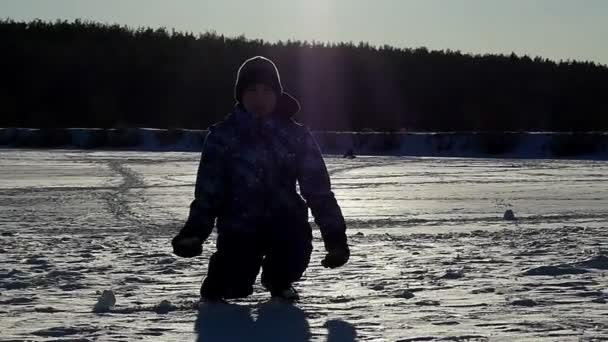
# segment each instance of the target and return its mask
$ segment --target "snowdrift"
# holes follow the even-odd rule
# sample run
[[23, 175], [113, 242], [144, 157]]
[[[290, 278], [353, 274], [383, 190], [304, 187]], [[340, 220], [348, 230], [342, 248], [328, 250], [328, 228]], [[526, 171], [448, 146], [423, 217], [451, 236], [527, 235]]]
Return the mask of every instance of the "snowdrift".
[[[341, 132], [312, 132], [324, 153], [342, 155], [350, 151], [355, 154], [378, 155], [469, 157], [556, 158], [568, 157], [600, 159], [608, 158], [608, 132], [577, 133], [533, 132], [508, 132], [486, 133], [477, 132], [449, 133], [434, 132], [428, 133], [419, 133]], [[120, 149], [163, 151], [200, 151], [207, 131], [203, 130], [135, 128], [112, 129], [78, 128], [56, 129], [0, 128], [0, 146], [5, 147], [32, 148]]]

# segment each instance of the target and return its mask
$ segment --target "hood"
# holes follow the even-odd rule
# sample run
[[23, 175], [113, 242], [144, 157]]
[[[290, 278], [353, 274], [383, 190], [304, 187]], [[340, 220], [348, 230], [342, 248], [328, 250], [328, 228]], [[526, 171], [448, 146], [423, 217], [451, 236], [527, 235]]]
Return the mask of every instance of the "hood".
[[289, 118], [293, 117], [300, 111], [301, 107], [299, 101], [290, 94], [284, 91], [277, 101], [277, 106], [275, 110], [275, 114]]

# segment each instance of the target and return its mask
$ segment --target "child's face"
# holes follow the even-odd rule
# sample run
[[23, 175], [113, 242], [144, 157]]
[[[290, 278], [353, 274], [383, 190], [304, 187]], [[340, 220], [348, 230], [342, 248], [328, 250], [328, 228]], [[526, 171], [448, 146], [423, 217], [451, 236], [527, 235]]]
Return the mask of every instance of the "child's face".
[[242, 98], [243, 105], [247, 111], [259, 116], [264, 116], [273, 112], [276, 106], [277, 100], [277, 95], [271, 87], [263, 84], [255, 84], [245, 88]]

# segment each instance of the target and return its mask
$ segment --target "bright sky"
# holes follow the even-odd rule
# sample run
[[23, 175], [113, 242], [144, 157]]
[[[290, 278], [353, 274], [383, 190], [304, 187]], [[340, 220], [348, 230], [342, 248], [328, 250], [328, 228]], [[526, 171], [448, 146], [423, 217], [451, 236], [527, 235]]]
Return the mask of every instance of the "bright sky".
[[414, 47], [425, 46], [431, 49], [450, 49], [473, 53], [515, 53], [547, 57], [555, 60], [564, 59], [590, 60], [608, 65], [608, 0], [240, 0], [173, 0], [0, 0], [0, 18], [27, 20], [38, 18], [46, 20], [78, 18], [133, 26], [167, 27], [196, 33], [211, 30], [230, 36], [243, 34], [249, 38], [261, 38], [271, 41], [292, 39], [325, 41], [367, 41], [374, 45], [388, 44], [399, 47]]

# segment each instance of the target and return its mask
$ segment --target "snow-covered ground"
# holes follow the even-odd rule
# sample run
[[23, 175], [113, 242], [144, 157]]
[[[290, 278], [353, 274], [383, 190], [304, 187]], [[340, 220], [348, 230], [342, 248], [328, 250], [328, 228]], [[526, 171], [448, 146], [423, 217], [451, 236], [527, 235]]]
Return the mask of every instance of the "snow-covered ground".
[[[295, 306], [271, 301], [259, 285], [252, 297], [225, 305], [195, 305], [209, 255], [214, 251], [214, 236], [204, 246], [204, 255], [195, 259], [180, 259], [172, 255], [169, 242], [184, 222], [192, 195], [199, 153], [44, 150], [0, 150], [0, 340], [127, 341], [140, 339], [166, 341], [488, 341], [608, 341], [608, 161], [519, 160], [381, 157], [338, 158], [326, 156], [335, 192], [348, 223], [352, 257], [345, 267], [330, 271], [321, 267], [322, 244], [316, 229], [313, 259], [304, 279], [297, 286], [304, 300]], [[517, 220], [503, 220], [504, 212], [512, 209]]]

